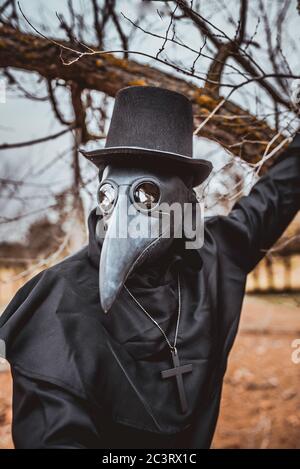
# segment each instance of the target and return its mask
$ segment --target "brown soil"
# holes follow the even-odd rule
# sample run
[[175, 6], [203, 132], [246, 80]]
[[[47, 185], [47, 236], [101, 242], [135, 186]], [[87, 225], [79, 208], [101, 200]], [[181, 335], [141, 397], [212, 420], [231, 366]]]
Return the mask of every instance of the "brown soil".
[[[300, 297], [268, 295], [264, 296], [246, 296], [239, 333], [230, 357], [228, 369], [225, 378], [220, 416], [213, 444], [213, 448], [300, 448], [300, 364], [293, 363], [291, 356], [293, 349], [291, 345], [292, 341], [300, 338]], [[11, 413], [11, 379], [8, 371], [0, 371], [0, 448], [12, 448], [10, 431]]]

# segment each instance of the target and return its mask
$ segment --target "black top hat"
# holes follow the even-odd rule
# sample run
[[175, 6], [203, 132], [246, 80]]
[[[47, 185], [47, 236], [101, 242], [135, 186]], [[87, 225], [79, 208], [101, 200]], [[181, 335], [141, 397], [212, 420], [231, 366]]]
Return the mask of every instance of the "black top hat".
[[197, 186], [207, 178], [212, 169], [212, 165], [209, 161], [193, 158], [193, 120], [192, 105], [189, 99], [182, 94], [162, 88], [147, 86], [132, 86], [121, 89], [116, 95], [113, 113], [106, 141], [105, 147], [92, 151], [81, 150], [82, 154], [100, 168], [108, 164], [118, 162], [133, 165], [141, 165], [164, 169], [169, 171], [195, 175], [193, 186]]

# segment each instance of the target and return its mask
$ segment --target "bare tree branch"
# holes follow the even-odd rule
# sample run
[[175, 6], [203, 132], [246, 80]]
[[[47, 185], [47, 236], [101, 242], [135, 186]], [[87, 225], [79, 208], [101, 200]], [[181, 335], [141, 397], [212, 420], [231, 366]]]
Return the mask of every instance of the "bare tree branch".
[[61, 124], [64, 125], [70, 126], [72, 123], [65, 120], [65, 119], [62, 115], [58, 107], [58, 106], [54, 92], [52, 85], [52, 83], [50, 79], [47, 79], [47, 88], [50, 101], [53, 111], [56, 117]]
[[[241, 49], [238, 41], [231, 40], [226, 34], [224, 38], [231, 42], [231, 50], [230, 54], [234, 59], [237, 62], [254, 78], [260, 73], [260, 76], [265, 78], [260, 80], [260, 84], [269, 94], [276, 101], [286, 107], [290, 108], [290, 102], [277, 92], [277, 91], [270, 83], [265, 80], [266, 77], [264, 71], [254, 62], [253, 58], [246, 53], [244, 49]], [[216, 30], [218, 32], [224, 35], [224, 33], [198, 13], [191, 8], [186, 0], [175, 0], [178, 5], [187, 17], [189, 17], [205, 36], [207, 36], [217, 49], [218, 50], [222, 49], [223, 44], [211, 28], [212, 25]]]
[[5, 150], [19, 148], [27, 146], [29, 146], [37, 144], [51, 140], [53, 140], [71, 131], [74, 127], [70, 126], [69, 128], [65, 129], [62, 130], [54, 134], [44, 137], [23, 142], [14, 143], [10, 144], [6, 143], [0, 145], [0, 150]]
[[[120, 59], [111, 54], [107, 54], [100, 57], [94, 56], [85, 56], [68, 66], [63, 65], [60, 56], [60, 44], [70, 47], [68, 43], [56, 41], [56, 45], [41, 37], [23, 33], [9, 26], [5, 25], [0, 28], [1, 53], [0, 60], [0, 67], [12, 67], [20, 69], [34, 71], [49, 80], [61, 78], [67, 83], [74, 82], [82, 89], [92, 89], [101, 91], [110, 96], [114, 96], [120, 88], [132, 85], [144, 85], [161, 86], [181, 92], [191, 99], [194, 107], [195, 119], [195, 128], [199, 127], [204, 115], [208, 116], [223, 99], [204, 88], [200, 88], [188, 82], [149, 66], [140, 64], [132, 60]], [[202, 129], [201, 136], [217, 141], [226, 148], [237, 142], [247, 129], [247, 140], [255, 143], [245, 143], [242, 150], [236, 153], [247, 161], [256, 162], [259, 158], [260, 153], [264, 151], [264, 146], [256, 143], [258, 141], [270, 141], [274, 132], [264, 121], [260, 121], [254, 116], [232, 102], [227, 101], [222, 104], [222, 110], [215, 114]], [[234, 129], [228, 125], [227, 118], [232, 116], [237, 125]], [[224, 118], [221, 122], [218, 118], [221, 114]], [[242, 120], [238, 116], [243, 116]]]

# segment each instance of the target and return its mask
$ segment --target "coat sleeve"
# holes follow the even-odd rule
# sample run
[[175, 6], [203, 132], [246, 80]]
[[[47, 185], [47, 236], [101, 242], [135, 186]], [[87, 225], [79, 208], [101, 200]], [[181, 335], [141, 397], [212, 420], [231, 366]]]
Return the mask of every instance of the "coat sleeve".
[[241, 198], [235, 205], [227, 217], [221, 217], [219, 228], [220, 243], [227, 256], [234, 262], [240, 265], [247, 273], [251, 271], [266, 253], [269, 248], [276, 242], [293, 219], [300, 207], [300, 133], [278, 161], [253, 187], [249, 195]]
[[100, 441], [98, 432], [91, 416], [92, 412], [87, 402], [73, 395], [60, 387], [42, 380], [38, 380], [25, 376], [13, 367], [12, 371], [13, 379], [13, 416], [12, 431], [13, 439], [16, 449], [87, 449], [100, 447]]

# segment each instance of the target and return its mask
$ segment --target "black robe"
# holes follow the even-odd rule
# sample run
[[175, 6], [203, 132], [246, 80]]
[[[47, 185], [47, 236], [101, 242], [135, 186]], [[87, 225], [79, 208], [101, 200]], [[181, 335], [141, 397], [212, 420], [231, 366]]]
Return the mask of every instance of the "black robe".
[[98, 289], [98, 269], [100, 248], [95, 238], [96, 212], [92, 212], [89, 218], [90, 237], [88, 246], [54, 266], [38, 274], [19, 290], [0, 319], [0, 338], [5, 340], [13, 377], [13, 437], [16, 448], [209, 448], [218, 416], [223, 379], [230, 350], [237, 332], [247, 275], [284, 231], [300, 207], [300, 149], [296, 145], [286, 151], [281, 160], [255, 185], [250, 194], [239, 201], [228, 216], [216, 216], [206, 220], [204, 246], [199, 250], [184, 250], [180, 241], [176, 241], [157, 265], [141, 266], [127, 281], [128, 287], [165, 330], [171, 341], [174, 336], [177, 308], [176, 275], [180, 272], [182, 287], [182, 315], [180, 323], [177, 348], [182, 364], [191, 363], [194, 371], [183, 376], [190, 411], [183, 415], [179, 409], [175, 378], [162, 380], [160, 372], [171, 367], [170, 352], [160, 332], [132, 300], [124, 288], [108, 316], [101, 311]]

